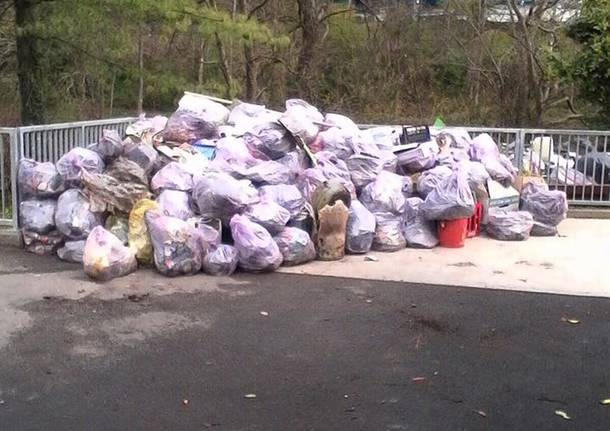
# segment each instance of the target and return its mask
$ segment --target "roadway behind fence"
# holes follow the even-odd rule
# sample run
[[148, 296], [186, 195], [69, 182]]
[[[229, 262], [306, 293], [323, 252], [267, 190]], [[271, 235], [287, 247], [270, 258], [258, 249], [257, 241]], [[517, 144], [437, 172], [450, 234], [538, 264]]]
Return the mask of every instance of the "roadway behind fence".
[[[571, 205], [592, 206], [610, 206], [610, 156], [607, 151], [610, 131], [522, 129], [466, 127], [472, 137], [488, 132], [496, 142], [501, 152], [510, 157], [516, 167], [544, 177], [550, 187], [566, 191]], [[98, 141], [104, 129], [113, 129], [124, 135], [127, 126], [136, 119], [134, 117], [12, 128], [0, 128], [0, 182], [1, 186], [0, 225], [18, 227], [17, 212], [18, 205], [17, 174], [18, 161], [23, 157], [42, 162], [55, 162], [64, 154], [74, 147], [85, 147]]]

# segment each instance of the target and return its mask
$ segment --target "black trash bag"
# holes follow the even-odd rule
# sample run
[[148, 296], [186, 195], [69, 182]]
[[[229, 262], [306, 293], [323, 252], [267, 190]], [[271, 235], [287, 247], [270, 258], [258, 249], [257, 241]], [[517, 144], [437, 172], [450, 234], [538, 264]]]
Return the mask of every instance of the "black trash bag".
[[397, 216], [391, 213], [375, 213], [376, 223], [375, 237], [371, 249], [384, 252], [394, 252], [406, 247], [406, 241], [402, 231], [402, 227], [403, 221], [402, 216]]
[[251, 221], [245, 216], [237, 214], [233, 216], [230, 222], [230, 226], [235, 246], [238, 251], [239, 261], [239, 267], [244, 270], [250, 272], [263, 272], [274, 271], [281, 265], [283, 258], [278, 246], [268, 231], [258, 224]]
[[205, 256], [203, 260], [203, 269], [206, 274], [214, 276], [231, 276], [235, 271], [238, 264], [238, 252], [236, 248], [229, 245], [222, 244], [217, 246], [214, 250], [210, 250]]
[[61, 260], [73, 263], [83, 263], [84, 248], [87, 240], [80, 240], [76, 241], [66, 241], [63, 247], [57, 250], [57, 255]]
[[23, 230], [22, 233], [26, 251], [41, 256], [54, 254], [63, 243], [64, 239], [60, 232], [54, 230], [50, 232], [43, 234], [31, 231]]
[[512, 211], [496, 208], [490, 208], [488, 215], [487, 233], [491, 237], [499, 240], [510, 241], [522, 241], [528, 239], [534, 223], [532, 215], [526, 211]]
[[289, 211], [272, 200], [268, 199], [264, 199], [259, 202], [250, 206], [245, 210], [244, 215], [249, 218], [253, 222], [259, 224], [265, 228], [272, 236], [282, 231], [292, 216]]
[[195, 216], [192, 207], [191, 198], [188, 192], [168, 189], [162, 191], [156, 200], [159, 205], [159, 210], [165, 215], [172, 217], [178, 218], [185, 221]]
[[408, 247], [429, 249], [435, 247], [440, 243], [437, 235], [435, 223], [425, 220], [420, 213], [420, 207], [424, 200], [417, 197], [407, 198], [403, 231]]
[[19, 191], [22, 196], [26, 198], [36, 198], [40, 199], [56, 197], [63, 192], [65, 188], [62, 177], [58, 172], [54, 164], [50, 162], [39, 163], [31, 159], [21, 159], [19, 163], [18, 180]]
[[95, 152], [85, 148], [77, 147], [71, 150], [60, 158], [56, 164], [57, 171], [63, 178], [65, 186], [68, 188], [81, 186], [81, 171], [85, 171], [94, 174], [101, 174], [106, 166], [100, 156]]
[[521, 195], [521, 209], [531, 213], [535, 221], [550, 226], [557, 226], [560, 222], [566, 218], [568, 209], [567, 197], [565, 191], [553, 190], [547, 190], [545, 186], [541, 186], [530, 182], [523, 189]]
[[280, 185], [270, 185], [264, 186], [259, 189], [259, 193], [262, 199], [272, 200], [290, 212], [292, 218], [293, 217], [297, 216], [301, 211], [305, 203], [305, 199], [297, 187], [293, 185], [282, 184]]
[[302, 264], [314, 260], [316, 257], [316, 250], [313, 242], [308, 233], [300, 229], [292, 227], [286, 227], [277, 235], [272, 239], [276, 242], [283, 257], [282, 265], [287, 266], [293, 266]]
[[59, 198], [57, 204], [57, 210], [55, 214], [55, 223], [59, 231], [66, 237], [72, 240], [77, 240], [86, 239], [94, 228], [102, 224], [102, 213], [92, 212], [90, 202], [83, 192], [78, 189], [70, 189], [63, 193]]
[[187, 222], [174, 217], [164, 216], [157, 212], [149, 211], [144, 215], [154, 250], [154, 262], [157, 270], [165, 276], [172, 277], [183, 275], [194, 274], [200, 271], [202, 266], [203, 252], [201, 245], [201, 238], [197, 229]]
[[19, 213], [20, 219], [20, 226], [25, 230], [41, 234], [45, 234], [55, 229], [55, 216], [57, 208], [57, 201], [52, 199], [47, 199], [41, 200], [31, 199], [20, 203], [20, 209]]
[[102, 159], [107, 163], [113, 160], [121, 155], [123, 151], [123, 143], [121, 138], [116, 130], [102, 130], [102, 138], [96, 143], [90, 146], [89, 149], [99, 154]]
[[[249, 180], [237, 180], [231, 176], [225, 173], [209, 173], [202, 176], [196, 183], [193, 192], [193, 197], [199, 210], [200, 215], [210, 219], [220, 219], [225, 223], [229, 221], [233, 215], [243, 212], [248, 206], [258, 202], [260, 200], [258, 193]], [[267, 187], [278, 187], [276, 186], [264, 186]]]
[[353, 254], [364, 254], [370, 251], [375, 236], [376, 228], [376, 218], [368, 209], [357, 200], [353, 200], [349, 209], [349, 214], [347, 226], [346, 245], [346, 252]]
[[437, 187], [428, 194], [424, 202], [420, 207], [420, 211], [426, 220], [451, 220], [467, 218], [471, 217], [474, 213], [475, 205], [473, 194], [470, 187], [466, 173], [458, 169], [450, 176], [445, 179], [441, 185]]

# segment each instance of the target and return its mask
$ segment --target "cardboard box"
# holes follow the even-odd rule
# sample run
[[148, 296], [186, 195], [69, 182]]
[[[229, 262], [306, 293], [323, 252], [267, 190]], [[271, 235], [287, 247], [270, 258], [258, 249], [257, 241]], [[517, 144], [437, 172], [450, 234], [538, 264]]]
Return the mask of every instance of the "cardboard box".
[[542, 177], [537, 176], [525, 175], [518, 175], [513, 185], [516, 190], [520, 193], [525, 186], [529, 183], [533, 183], [537, 185], [545, 186], [546, 187], [547, 185], [545, 181]]
[[487, 187], [489, 195], [489, 208], [501, 208], [511, 210], [519, 210], [520, 194], [513, 186], [505, 187], [496, 181], [489, 179], [487, 182]]

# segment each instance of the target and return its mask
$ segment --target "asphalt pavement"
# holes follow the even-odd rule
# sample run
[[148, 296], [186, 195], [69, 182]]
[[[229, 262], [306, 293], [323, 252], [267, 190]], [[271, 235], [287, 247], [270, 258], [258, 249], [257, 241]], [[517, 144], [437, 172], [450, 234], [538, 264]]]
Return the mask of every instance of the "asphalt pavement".
[[[76, 299], [46, 294], [43, 287], [53, 278], [44, 271], [55, 268], [54, 283], [64, 277], [79, 288], [89, 282], [74, 275], [76, 267], [5, 254], [5, 264], [14, 268], [25, 289], [40, 288], [41, 295], [19, 302], [18, 310], [27, 316], [27, 323], [13, 330], [0, 352], [0, 429], [8, 431], [206, 430], [610, 430], [610, 406], [599, 403], [610, 396], [610, 299], [577, 297], [282, 274], [240, 275], [216, 282], [205, 276], [147, 282], [130, 294], [111, 296], [85, 292]], [[176, 284], [197, 286], [201, 291], [170, 290]], [[111, 287], [101, 284], [92, 286], [102, 292]], [[0, 277], [0, 296], [5, 293]]]

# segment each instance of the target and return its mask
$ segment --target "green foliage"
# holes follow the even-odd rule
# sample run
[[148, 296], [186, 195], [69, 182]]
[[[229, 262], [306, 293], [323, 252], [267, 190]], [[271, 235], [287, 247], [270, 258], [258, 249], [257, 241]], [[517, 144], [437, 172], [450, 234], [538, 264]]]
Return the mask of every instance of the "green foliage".
[[585, 0], [580, 18], [570, 29], [568, 34], [583, 47], [575, 58], [568, 61], [556, 61], [563, 73], [578, 82], [586, 95], [597, 102], [603, 108], [600, 114], [605, 120], [606, 124], [610, 124], [610, 0]]

